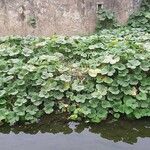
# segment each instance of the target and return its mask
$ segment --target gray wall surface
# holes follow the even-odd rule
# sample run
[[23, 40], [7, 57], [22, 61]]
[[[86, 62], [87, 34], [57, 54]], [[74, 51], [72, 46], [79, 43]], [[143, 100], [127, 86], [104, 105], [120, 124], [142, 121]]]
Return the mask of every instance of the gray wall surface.
[[0, 0], [0, 36], [11, 35], [20, 35], [24, 36], [28, 35], [45, 36], [50, 36], [54, 34], [65, 35], [87, 35], [93, 33], [95, 29], [96, 23], [96, 17], [97, 5], [101, 5], [115, 12], [118, 22], [122, 24], [126, 23], [130, 14], [138, 8], [141, 0]]

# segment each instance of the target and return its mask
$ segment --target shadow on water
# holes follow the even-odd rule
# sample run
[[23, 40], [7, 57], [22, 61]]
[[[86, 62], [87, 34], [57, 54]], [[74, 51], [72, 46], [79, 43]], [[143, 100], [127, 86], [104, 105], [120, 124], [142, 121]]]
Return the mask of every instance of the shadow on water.
[[150, 138], [150, 118], [143, 119], [139, 120], [130, 120], [120, 119], [119, 121], [115, 121], [107, 120], [102, 122], [98, 124], [81, 123], [73, 122], [66, 122], [66, 120], [64, 116], [58, 115], [56, 116], [47, 116], [41, 120], [38, 124], [24, 125], [18, 125], [11, 127], [7, 126], [9, 125], [4, 125], [0, 127], [0, 133], [3, 134], [8, 134], [12, 133], [14, 134], [18, 134], [21, 132], [25, 134], [28, 134], [35, 135], [39, 133], [50, 133], [55, 135], [56, 134], [61, 133], [64, 135], [73, 133], [77, 133], [80, 134], [86, 130], [86, 132], [92, 133], [99, 136], [99, 137], [116, 142], [120, 142], [120, 141], [125, 143], [132, 144], [137, 143], [138, 138], [146, 138], [146, 137]]
[[[137, 141], [139, 137], [141, 138], [150, 137], [150, 119], [145, 120], [141, 119], [141, 120], [132, 121], [126, 120], [121, 120], [114, 122], [108, 123], [110, 122], [105, 122], [98, 124], [94, 124], [86, 126], [89, 128], [89, 132], [93, 133], [98, 134], [103, 138], [117, 142], [121, 141], [126, 143], [131, 144], [137, 143]], [[82, 132], [83, 129], [84, 131], [85, 125], [79, 124], [75, 130], [77, 132]]]

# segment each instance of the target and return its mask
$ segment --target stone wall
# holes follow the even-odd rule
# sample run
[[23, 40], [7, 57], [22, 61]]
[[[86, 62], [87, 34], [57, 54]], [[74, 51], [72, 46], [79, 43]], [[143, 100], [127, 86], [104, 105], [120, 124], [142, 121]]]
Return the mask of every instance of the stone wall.
[[[116, 13], [117, 20], [121, 23], [125, 23], [130, 15], [140, 4], [140, 0], [0, 0], [0, 36], [11, 35], [20, 35], [24, 36], [28, 35], [45, 36], [49, 36], [54, 34], [67, 35], [82, 35], [91, 34], [95, 30], [96, 20], [96, 11], [99, 6], [105, 7], [112, 10]], [[135, 7], [135, 1], [137, 2]]]

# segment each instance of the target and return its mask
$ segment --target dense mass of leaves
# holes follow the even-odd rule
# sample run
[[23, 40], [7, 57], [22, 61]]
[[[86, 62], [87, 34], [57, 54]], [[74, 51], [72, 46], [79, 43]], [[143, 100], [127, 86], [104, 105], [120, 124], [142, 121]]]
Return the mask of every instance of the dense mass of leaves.
[[150, 0], [142, 0], [142, 3], [140, 9], [137, 11], [132, 15], [131, 16], [128, 23], [128, 27], [133, 28], [141, 28], [145, 31], [150, 33]]
[[113, 29], [117, 27], [119, 27], [119, 26], [116, 20], [115, 13], [114, 13], [110, 10], [104, 8], [99, 10], [98, 9], [97, 13], [96, 32], [98, 32], [103, 29]]
[[125, 30], [120, 28], [112, 31], [108, 30], [102, 30], [100, 34], [87, 37], [66, 37], [54, 36], [50, 38], [40, 38], [28, 37], [24, 38], [18, 37], [10, 37], [0, 38], [0, 117], [0, 121], [13, 124], [19, 121], [34, 122], [44, 114], [49, 114], [53, 112], [68, 112], [70, 115], [70, 119], [84, 118], [92, 122], [99, 122], [104, 119], [111, 113], [117, 119], [121, 115], [125, 115], [129, 117], [140, 118], [146, 116], [150, 116], [150, 34], [137, 29], [135, 30]]
[[[54, 112], [66, 112], [70, 114], [70, 119], [75, 119], [83, 118], [92, 122], [99, 122], [104, 119], [110, 114], [117, 118], [123, 115], [137, 119], [146, 116], [150, 116], [150, 33], [150, 12], [149, 14], [150, 5], [149, 0], [143, 0], [141, 8], [139, 12], [134, 14], [129, 21], [127, 26], [114, 29], [119, 26], [116, 23], [113, 13], [104, 9], [99, 12], [98, 25], [97, 27], [98, 35], [94, 35], [87, 37], [69, 37], [54, 36], [50, 38], [42, 38], [28, 37], [24, 38], [18, 37], [8, 37], [0, 38], [0, 121], [10, 123], [11, 125], [19, 121], [28, 122], [36, 122], [42, 115]], [[98, 30], [104, 28], [104, 27], [110, 30]]]

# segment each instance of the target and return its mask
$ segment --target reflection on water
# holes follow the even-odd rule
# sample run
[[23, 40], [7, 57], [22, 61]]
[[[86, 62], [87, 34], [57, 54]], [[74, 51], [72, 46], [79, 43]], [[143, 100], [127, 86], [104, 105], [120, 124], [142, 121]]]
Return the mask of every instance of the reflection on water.
[[11, 128], [7, 125], [0, 127], [0, 150], [22, 150], [27, 149], [38, 150], [42, 148], [44, 150], [48, 150], [52, 149], [57, 150], [77, 150], [75, 149], [82, 150], [121, 150], [119, 149], [128, 150], [134, 150], [134, 149], [138, 150], [142, 149], [143, 150], [149, 150], [150, 140], [150, 119], [143, 119], [134, 121], [130, 120], [120, 120], [115, 122], [111, 122], [110, 120], [105, 121], [99, 124], [88, 124], [84, 123], [66, 122], [64, 118], [58, 115], [57, 117], [45, 117], [39, 124], [25, 125], [17, 125]]

